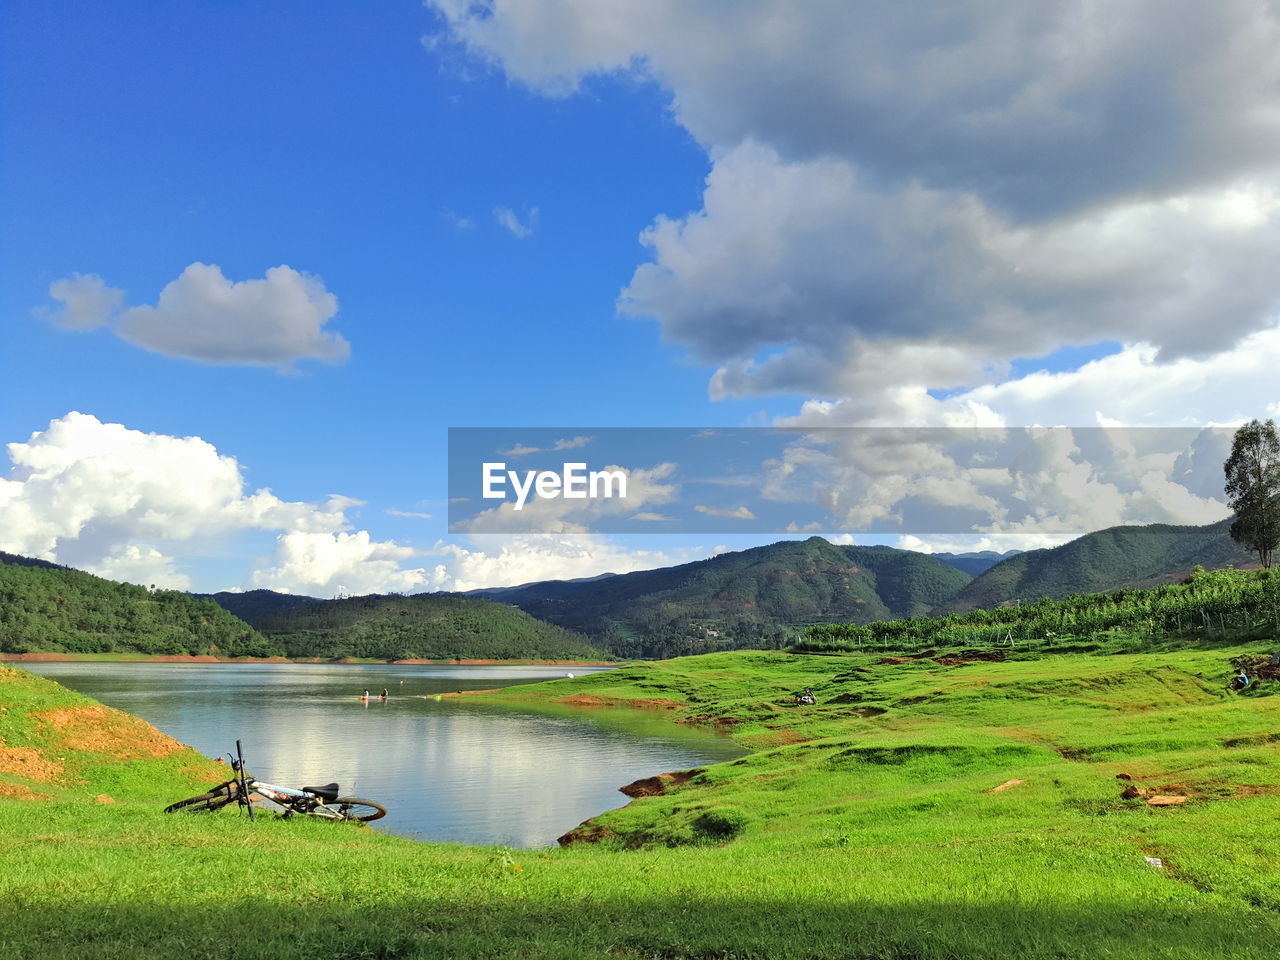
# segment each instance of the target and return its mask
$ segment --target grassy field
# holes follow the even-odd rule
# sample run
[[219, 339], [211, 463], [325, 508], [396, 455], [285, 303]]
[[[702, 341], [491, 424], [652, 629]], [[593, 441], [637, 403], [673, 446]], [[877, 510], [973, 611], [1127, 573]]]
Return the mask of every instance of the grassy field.
[[[680, 780], [656, 781], [654, 792], [579, 828], [585, 843], [536, 851], [421, 844], [356, 827], [268, 817], [162, 815], [159, 807], [224, 777], [226, 771], [128, 717], [18, 669], [0, 666], [0, 934], [15, 957], [561, 957], [1030, 958], [1273, 957], [1280, 941], [1280, 703], [1265, 686], [1240, 697], [1225, 691], [1231, 655], [1264, 649], [1255, 645], [1103, 656], [1065, 655], [1001, 662], [951, 662], [851, 654], [824, 656], [753, 652], [682, 658], [504, 691], [478, 699], [554, 708], [623, 705], [665, 711], [673, 720], [719, 724], [754, 752]], [[1188, 799], [1180, 806], [1155, 807], [1120, 793], [1129, 786]], [[820, 705], [797, 708], [788, 695], [813, 686]]]

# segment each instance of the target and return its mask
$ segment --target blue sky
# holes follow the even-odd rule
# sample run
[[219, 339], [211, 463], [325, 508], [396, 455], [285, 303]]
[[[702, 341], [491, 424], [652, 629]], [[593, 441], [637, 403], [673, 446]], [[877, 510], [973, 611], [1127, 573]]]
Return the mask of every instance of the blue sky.
[[[1199, 426], [1268, 413], [1278, 395], [1252, 365], [1274, 348], [1276, 285], [1263, 268], [1277, 252], [1275, 122], [1251, 107], [1275, 101], [1272, 48], [1234, 53], [1244, 93], [1207, 87], [1170, 104], [1151, 92], [1170, 66], [1148, 36], [1132, 37], [1133, 69], [1082, 81], [1051, 62], [1019, 59], [992, 76], [992, 50], [1025, 49], [981, 17], [935, 11], [902, 25], [887, 7], [751, 2], [717, 22], [711, 5], [501, 2], [482, 15], [454, 3], [84, 4], [17, 1], [0, 12], [0, 215], [0, 440], [60, 450], [53, 473], [44, 455], [18, 453], [0, 509], [0, 548], [49, 556], [112, 575], [212, 588], [264, 585], [297, 590], [440, 588], [653, 564], [761, 541], [762, 537], [629, 537], [572, 544], [456, 540], [444, 534], [448, 426], [681, 426], [1042, 423]], [[261, 280], [280, 265], [314, 278], [339, 306], [321, 327], [350, 345], [346, 361], [209, 362], [221, 313], [159, 312], [205, 345], [178, 349], [130, 308], [150, 306], [194, 264], [215, 265], [229, 284]], [[74, 411], [157, 438], [197, 437], [236, 462], [247, 496], [266, 486], [282, 504], [324, 504], [332, 494], [355, 500], [298, 518], [244, 521], [236, 494], [201, 494], [200, 467], [161, 457], [181, 498], [113, 506], [103, 488], [148, 488], [136, 455], [99, 445], [88, 420], [59, 440], [49, 426]], [[1253, 7], [1275, 22], [1274, 6], [1233, 2], [1166, 46], [1208, 78]], [[119, 300], [85, 329], [68, 329], [50, 285], [92, 275]], [[1047, 121], [1062, 104], [1031, 106], [1008, 93], [1049, 87], [1094, 116], [1099, 143]], [[1146, 142], [1188, 144], [1185, 170], [1107, 163], [1106, 150], [1132, 155], [1130, 127]], [[930, 117], [955, 115], [952, 88], [1006, 113], [981, 139]], [[279, 539], [293, 533], [338, 538], [364, 532], [372, 548], [289, 556]], [[890, 93], [841, 65], [853, 54], [905, 64]], [[1064, 28], [1049, 6], [1043, 16], [1008, 13], [1009, 34], [1034, 41]], [[959, 78], [939, 86], [919, 51], [954, 42]], [[925, 123], [933, 155], [884, 118]], [[1094, 156], [1105, 175], [1082, 177], [1058, 157]], [[795, 21], [776, 43], [758, 25], [781, 12]], [[1222, 264], [1195, 273], [1205, 250], [1221, 251]], [[243, 319], [256, 332], [280, 319], [269, 313]], [[1196, 145], [1227, 141], [1231, 154]]]

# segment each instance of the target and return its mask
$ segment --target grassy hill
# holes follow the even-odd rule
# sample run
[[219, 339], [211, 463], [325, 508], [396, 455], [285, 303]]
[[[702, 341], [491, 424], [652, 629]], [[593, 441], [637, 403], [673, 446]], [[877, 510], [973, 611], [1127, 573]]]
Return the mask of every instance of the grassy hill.
[[1024, 552], [998, 563], [980, 575], [958, 593], [948, 608], [960, 611], [988, 608], [1017, 599], [1026, 601], [1044, 597], [1060, 598], [1074, 594], [1100, 592], [1127, 586], [1148, 586], [1185, 576], [1196, 564], [1211, 568], [1248, 563], [1255, 558], [1229, 538], [1230, 520], [1204, 526], [1147, 525], [1114, 527], [1092, 533], [1058, 547]]
[[[1111, 960], [1265, 960], [1280, 941], [1280, 848], [1272, 841], [1280, 807], [1280, 764], [1274, 747], [1280, 701], [1266, 685], [1239, 697], [1224, 690], [1231, 658], [1260, 648], [1231, 642], [1151, 653], [1027, 656], [996, 662], [855, 654], [814, 656], [758, 651], [684, 658], [486, 695], [491, 704], [665, 703], [674, 721], [717, 725], [753, 751], [739, 760], [634, 784], [632, 802], [570, 831], [568, 847], [530, 850], [419, 843], [354, 827], [261, 815], [253, 824], [232, 809], [206, 816], [165, 816], [160, 809], [227, 774], [141, 724], [41, 678], [0, 666], [0, 922], [10, 956], [61, 960], [344, 957], [711, 958], [979, 960], [1107, 957]], [[816, 690], [818, 705], [797, 708], [790, 694], [806, 685]], [[1151, 806], [1154, 795], [1181, 798], [1175, 806]]]
[[963, 572], [928, 555], [884, 547], [836, 546], [817, 536], [803, 541], [786, 541], [677, 566], [580, 581], [551, 581], [480, 593], [512, 604], [541, 619], [580, 631], [613, 652], [623, 656], [663, 657], [728, 648], [779, 647], [791, 642], [804, 624], [835, 620], [868, 621], [921, 614], [952, 599], [971, 578]]
[[556, 625], [538, 620], [515, 607], [483, 598], [451, 594], [426, 594], [409, 596], [380, 595], [311, 602], [290, 607], [256, 620], [258, 628], [290, 657], [344, 657], [384, 659], [597, 659], [601, 655], [584, 637]]
[[214, 602], [179, 591], [157, 590], [112, 581], [67, 568], [8, 555], [0, 565], [0, 652], [21, 653], [45, 651], [79, 653], [137, 652], [148, 654], [218, 654], [224, 656], [266, 656], [272, 652], [266, 638]]

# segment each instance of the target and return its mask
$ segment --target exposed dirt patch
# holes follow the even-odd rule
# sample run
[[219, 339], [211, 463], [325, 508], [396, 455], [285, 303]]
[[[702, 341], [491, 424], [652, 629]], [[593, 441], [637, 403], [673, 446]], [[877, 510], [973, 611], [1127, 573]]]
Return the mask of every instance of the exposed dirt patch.
[[597, 843], [612, 838], [615, 834], [612, 828], [587, 821], [558, 838], [557, 843], [564, 848], [577, 843]]
[[585, 694], [577, 694], [558, 698], [555, 702], [569, 705], [587, 707], [600, 707], [614, 705], [614, 702], [598, 696]]
[[0, 740], [0, 773], [16, 775], [25, 779], [40, 782], [49, 782], [60, 778], [63, 772], [63, 765], [60, 760], [48, 756], [42, 750], [32, 747], [6, 747]]
[[95, 802], [101, 804], [113, 804], [116, 802], [114, 798], [105, 794], [100, 794], [95, 798]]
[[0, 798], [19, 801], [46, 801], [52, 799], [48, 795], [35, 792], [27, 785], [0, 781]]
[[757, 739], [761, 741], [768, 741], [769, 746], [785, 746], [808, 742], [815, 738], [803, 736], [791, 729], [777, 729], [771, 728], [772, 732]]
[[70, 654], [56, 653], [0, 653], [0, 660], [16, 662], [58, 662], [69, 661], [77, 659]]
[[663, 795], [671, 789], [679, 787], [698, 775], [704, 772], [703, 767], [689, 770], [660, 774], [654, 777], [642, 778], [618, 789], [623, 794], [634, 798]]
[[1151, 806], [1172, 806], [1185, 804], [1188, 798], [1185, 796], [1174, 796], [1158, 795], [1147, 798], [1146, 803]]
[[887, 664], [894, 665], [914, 662], [915, 658], [911, 657], [898, 657], [890, 656], [881, 658], [876, 662], [879, 664]]
[[184, 745], [141, 720], [117, 710], [99, 705], [63, 708], [33, 715], [43, 727], [52, 731], [59, 743], [70, 749], [108, 754], [119, 759], [167, 756], [185, 749]]
[[1025, 783], [1026, 781], [1022, 779], [1011, 779], [991, 789], [993, 793], [1002, 792], [1011, 788]]
[[667, 698], [637, 698], [628, 702], [628, 705], [634, 708], [652, 710], [670, 710], [683, 708], [684, 704]]

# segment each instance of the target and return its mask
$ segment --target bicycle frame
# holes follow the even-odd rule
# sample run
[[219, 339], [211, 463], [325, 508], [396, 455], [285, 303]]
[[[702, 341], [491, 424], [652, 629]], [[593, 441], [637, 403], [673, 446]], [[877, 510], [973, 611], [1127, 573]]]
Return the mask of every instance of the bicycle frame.
[[262, 782], [249, 778], [247, 785], [250, 792], [255, 793], [283, 807], [288, 811], [337, 819], [343, 819], [340, 814], [328, 807], [319, 796], [305, 791]]

